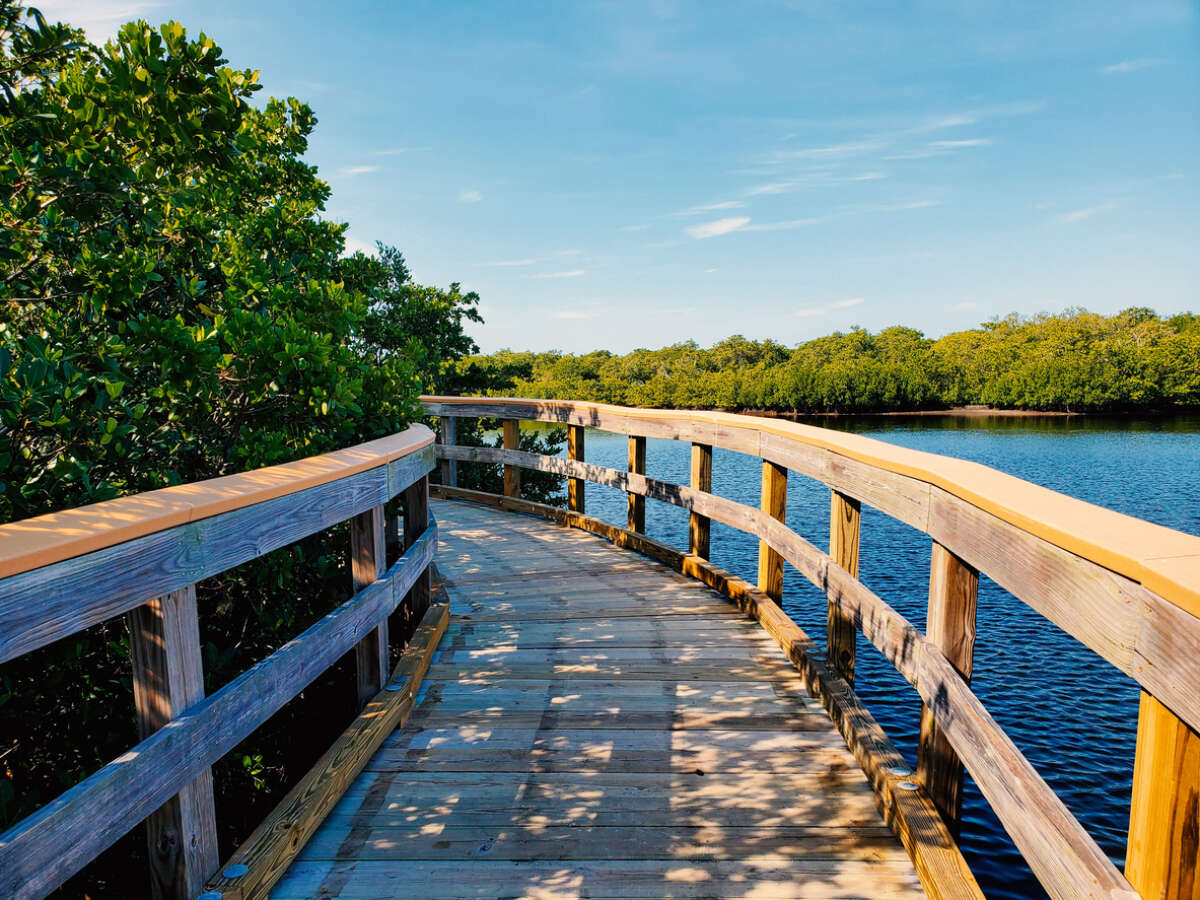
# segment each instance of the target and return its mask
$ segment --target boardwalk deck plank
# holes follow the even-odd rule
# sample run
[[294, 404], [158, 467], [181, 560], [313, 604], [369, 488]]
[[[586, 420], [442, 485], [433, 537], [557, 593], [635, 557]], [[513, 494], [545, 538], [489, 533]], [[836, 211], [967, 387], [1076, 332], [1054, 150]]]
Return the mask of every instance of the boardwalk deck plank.
[[759, 628], [705, 587], [589, 536], [526, 518], [460, 503], [435, 504], [443, 538], [438, 561], [451, 593], [451, 621], [410, 721], [386, 740], [270, 895], [277, 900], [304, 897], [664, 897], [913, 898], [924, 896], [911, 862], [878, 814], [874, 793], [822, 708], [807, 696], [794, 669]]

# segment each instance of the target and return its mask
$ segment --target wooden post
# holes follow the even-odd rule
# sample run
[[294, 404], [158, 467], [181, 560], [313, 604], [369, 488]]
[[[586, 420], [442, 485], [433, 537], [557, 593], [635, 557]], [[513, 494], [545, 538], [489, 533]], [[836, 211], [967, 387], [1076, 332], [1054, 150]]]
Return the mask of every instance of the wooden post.
[[[518, 467], [506, 464], [503, 467], [503, 491], [505, 496], [519, 498], [520, 494], [520, 472]], [[519, 421], [512, 419], [504, 419], [503, 424], [503, 448], [509, 450], [520, 450]]]
[[[194, 585], [157, 598], [126, 614], [130, 631], [134, 698], [140, 739], [146, 738], [204, 697], [196, 595]], [[219, 862], [211, 770], [207, 769], [146, 819], [151, 875], [152, 896], [158, 900], [190, 900], [203, 890], [205, 882], [216, 872]]]
[[[690, 483], [691, 489], [711, 492], [712, 466], [712, 445], [693, 443], [691, 450], [691, 462]], [[708, 559], [710, 551], [710, 519], [691, 511], [689, 523], [689, 549], [691, 553], [704, 559]]]
[[[630, 492], [627, 496], [627, 524], [628, 530], [640, 534], [645, 534], [645, 496]], [[645, 475], [646, 462], [646, 438], [639, 436], [628, 436], [628, 472]]]
[[[859, 565], [860, 523], [860, 502], [833, 490], [831, 494], [830, 538], [830, 558], [852, 575], [857, 577]], [[835, 605], [829, 604], [827, 612], [827, 631], [826, 658], [851, 686], [854, 681], [856, 661], [856, 638], [858, 629], [855, 623], [840, 612]]]
[[[457, 420], [454, 416], [443, 415], [439, 422], [439, 442], [445, 446], [454, 446], [456, 442], [456, 426]], [[458, 483], [457, 460], [443, 459], [440, 464], [441, 484], [455, 488]]]
[[[932, 549], [926, 634], [936, 644], [965, 681], [970, 682], [973, 665], [978, 587], [978, 572], [935, 541]], [[963, 765], [935, 721], [930, 710], [922, 706], [917, 765], [918, 778], [925, 786], [951, 833], [957, 837], [961, 821]]]
[[[568, 428], [568, 458], [572, 460], [585, 461], [585, 430], [583, 426], [571, 425]], [[568, 509], [580, 513], [585, 513], [585, 479], [573, 478], [568, 478]]]
[[[428, 526], [429, 507], [428, 492], [428, 477], [423, 477], [405, 489], [402, 495], [404, 510], [404, 548], [409, 548], [417, 541]], [[407, 610], [412, 622], [418, 622], [428, 609], [431, 601], [431, 574], [428, 567], [418, 578], [409, 592], [403, 605]], [[397, 616], [402, 612], [403, 608], [397, 608]]]
[[1142, 692], [1140, 703], [1129, 832], [1125, 874], [1131, 885], [1145, 898], [1156, 900], [1192, 900], [1200, 896], [1200, 736], [1149, 693]]
[[[780, 522], [785, 521], [786, 505], [787, 469], [765, 460], [762, 464], [761, 509]], [[758, 563], [758, 589], [778, 603], [782, 598], [783, 572], [783, 558], [764, 541], [760, 540]]]
[[[354, 592], [356, 593], [376, 581], [386, 570], [385, 518], [383, 505], [379, 505], [351, 518], [351, 570]], [[358, 710], [362, 709], [385, 685], [390, 670], [389, 663], [388, 623], [385, 619], [355, 646]]]

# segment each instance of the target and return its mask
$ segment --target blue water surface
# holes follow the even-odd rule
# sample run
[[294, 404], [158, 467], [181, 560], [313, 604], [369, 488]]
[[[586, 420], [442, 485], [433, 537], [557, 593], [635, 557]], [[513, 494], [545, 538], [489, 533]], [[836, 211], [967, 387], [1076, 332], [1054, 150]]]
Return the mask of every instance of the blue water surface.
[[[983, 576], [980, 584], [973, 689], [1006, 732], [1118, 866], [1124, 865], [1139, 692], [1132, 681]], [[848, 430], [911, 448], [970, 459], [1079, 498], [1184, 531], [1200, 534], [1200, 416], [1153, 419], [1061, 417], [987, 418], [906, 416], [814, 419], [811, 423]], [[930, 556], [929, 537], [864, 506], [861, 527], [860, 579], [917, 626], [924, 629]], [[969, 777], [965, 792], [961, 848], [988, 897], [1003, 900], [1046, 896]], [[920, 710], [916, 693], [860, 634], [856, 686], [865, 703], [910, 763], [915, 762]], [[829, 490], [819, 483], [792, 474], [788, 484], [787, 525], [820, 547], [828, 547]], [[758, 505], [761, 461], [717, 448], [713, 460], [713, 493], [751, 505]], [[785, 573], [784, 608], [818, 643], [824, 640], [826, 611], [824, 597], [790, 567]], [[757, 540], [713, 522], [711, 552], [712, 562], [752, 581], [756, 578]], [[652, 439], [647, 441], [647, 473], [656, 478], [686, 485], [691, 451], [687, 443]], [[647, 502], [647, 533], [676, 547], [687, 547], [688, 512], [652, 500]], [[586, 460], [620, 469], [626, 468], [626, 437], [589, 429], [586, 439]], [[627, 496], [616, 489], [587, 484], [587, 512], [624, 526]]]

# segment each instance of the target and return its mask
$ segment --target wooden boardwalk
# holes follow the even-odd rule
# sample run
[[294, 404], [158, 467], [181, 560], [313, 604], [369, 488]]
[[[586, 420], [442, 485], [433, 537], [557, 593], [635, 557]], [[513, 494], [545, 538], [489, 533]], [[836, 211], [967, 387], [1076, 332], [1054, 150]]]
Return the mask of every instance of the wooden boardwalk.
[[438, 562], [451, 594], [451, 620], [409, 723], [389, 737], [275, 887], [271, 898], [534, 897], [702, 897], [883, 898], [924, 896], [910, 859], [880, 817], [867, 781], [823, 710], [807, 696], [795, 672], [772, 639], [713, 590], [597, 538], [535, 519], [453, 501], [433, 504], [442, 531]]

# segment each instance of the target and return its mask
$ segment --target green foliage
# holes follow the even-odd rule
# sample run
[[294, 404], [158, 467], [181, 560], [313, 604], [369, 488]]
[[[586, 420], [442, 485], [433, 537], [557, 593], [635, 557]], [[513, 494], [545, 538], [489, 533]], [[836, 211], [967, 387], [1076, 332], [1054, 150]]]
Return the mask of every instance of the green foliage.
[[1015, 315], [933, 340], [910, 328], [892, 327], [875, 334], [859, 329], [828, 335], [789, 349], [772, 341], [754, 342], [737, 335], [705, 350], [691, 341], [657, 350], [640, 349], [619, 357], [604, 350], [581, 355], [503, 351], [466, 362], [481, 369], [515, 373], [513, 391], [524, 397], [583, 399], [627, 405], [674, 408], [760, 409], [798, 413], [898, 411], [985, 404], [1000, 408], [1079, 411], [1162, 410], [1200, 408], [1200, 317], [1190, 313], [1163, 319], [1150, 309], [1133, 308], [1109, 317], [1078, 310], [1023, 319]]
[[[9, 0], [0, 0], [0, 522], [300, 458], [404, 429], [419, 415], [418, 393], [468, 383], [496, 386], [456, 360], [478, 350], [462, 328], [479, 320], [476, 295], [415, 285], [398, 251], [381, 247], [380, 256], [342, 258], [345, 226], [322, 219], [330, 189], [302, 159], [317, 120], [308, 106], [292, 98], [251, 105], [258, 73], [228, 67], [217, 44], [203, 34], [193, 38], [178, 24], [129, 23], [103, 48]], [[0, 828], [24, 816], [135, 743], [127, 634], [117, 619], [0, 667]], [[198, 585], [207, 686], [212, 691], [302, 630], [348, 596], [347, 529], [339, 526]], [[309, 701], [351, 715], [353, 681], [333, 670], [228, 757], [215, 773], [225, 840], [240, 840], [345, 724], [338, 714], [313, 716]], [[129, 855], [145, 852], [137, 833], [112, 851], [111, 875], [84, 876], [68, 894], [129, 897]]]

